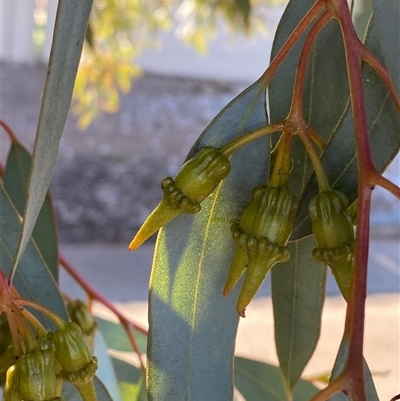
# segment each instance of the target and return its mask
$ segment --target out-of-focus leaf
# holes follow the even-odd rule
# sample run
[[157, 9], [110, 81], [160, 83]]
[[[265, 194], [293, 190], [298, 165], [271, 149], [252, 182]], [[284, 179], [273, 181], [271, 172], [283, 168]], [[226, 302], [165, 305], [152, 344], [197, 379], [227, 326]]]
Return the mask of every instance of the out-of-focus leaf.
[[32, 159], [32, 166], [28, 183], [27, 200], [24, 213], [21, 234], [13, 265], [13, 272], [16, 269], [30, 238], [50, 184], [51, 179], [58, 152], [59, 144], [69, 109], [77, 70], [87, 27], [90, 12], [93, 0], [60, 0], [58, 8], [46, 82], [44, 90]]
[[[31, 162], [31, 156], [27, 150], [18, 142], [13, 141], [8, 155], [3, 178], [3, 185], [19, 214], [23, 215], [26, 198], [28, 180]], [[56, 282], [58, 282], [58, 240], [54, 210], [50, 196], [47, 194], [39, 214], [37, 220], [32, 236], [37, 246]]]
[[147, 401], [146, 387], [145, 378], [143, 374], [140, 369], [122, 360], [116, 358], [112, 358], [112, 362], [116, 373], [120, 391], [122, 395], [124, 401]]
[[[62, 399], [66, 401], [82, 401], [81, 397], [74, 385], [68, 382], [64, 382], [62, 390]], [[96, 377], [93, 378], [97, 397], [97, 401], [113, 401], [109, 393], [102, 382]]]
[[325, 295], [326, 268], [323, 263], [314, 260], [311, 253], [316, 245], [313, 236], [295, 242], [288, 245], [292, 257], [288, 262], [274, 266], [271, 279], [275, 327], [275, 340], [279, 361], [285, 384], [289, 393], [295, 385], [312, 355], [319, 339], [322, 313]]
[[116, 375], [114, 371], [112, 360], [107, 351], [107, 345], [104, 340], [100, 332], [96, 330], [94, 342], [94, 346], [93, 353], [98, 359], [98, 369], [96, 372], [96, 376], [100, 379], [107, 389], [110, 395], [114, 401], [122, 401], [121, 395], [118, 386]]
[[[376, 72], [368, 64], [363, 63], [361, 68], [363, 77], [363, 86], [371, 151], [375, 166], [378, 171], [383, 172], [400, 150], [400, 120], [398, 111], [386, 87]], [[338, 123], [324, 153], [321, 158], [322, 163], [331, 186], [345, 193], [349, 199], [350, 205], [357, 197], [358, 170], [353, 119], [350, 105]], [[313, 175], [306, 188], [301, 200], [292, 239], [299, 239], [311, 232], [311, 224], [308, 215], [307, 207], [310, 200], [318, 191], [315, 176]], [[373, 18], [368, 28], [365, 44], [378, 58], [382, 60], [379, 38], [376, 29], [376, 25]]]
[[[132, 346], [123, 327], [119, 324], [115, 323], [111, 321], [96, 317], [96, 321], [98, 325], [98, 328], [102, 335], [108, 347], [118, 351], [127, 352], [133, 352]], [[141, 352], [146, 353], [147, 343], [147, 337], [141, 333], [133, 330], [133, 334], [137, 342]]]
[[[331, 380], [333, 380], [340, 375], [344, 368], [346, 363], [349, 349], [349, 344], [347, 340], [343, 340], [340, 346], [338, 353], [332, 372], [331, 376]], [[364, 381], [366, 396], [366, 401], [379, 401], [379, 398], [377, 394], [371, 373], [364, 358], [363, 370], [364, 376]], [[341, 393], [330, 398], [330, 401], [351, 401], [349, 397]]]
[[[256, 185], [265, 184], [268, 171], [269, 141], [264, 138], [260, 138], [234, 153], [231, 158], [232, 169], [230, 174], [203, 204], [200, 214], [180, 216], [163, 228], [158, 237], [151, 279], [149, 305], [148, 386], [150, 400], [180, 400], [187, 399], [203, 401], [208, 399], [223, 400], [233, 399], [233, 354], [238, 321], [235, 305], [240, 285], [226, 298], [221, 295], [229, 269], [234, 246], [230, 230], [231, 224], [238, 219], [244, 207], [250, 200], [252, 188]], [[189, 154], [193, 156], [199, 149], [207, 145], [218, 147], [246, 132], [266, 125], [265, 94], [261, 82], [257, 81], [231, 102], [208, 126]]]
[[[68, 317], [63, 300], [56, 284], [34, 241], [30, 240], [19, 267], [15, 275], [13, 283], [21, 297], [31, 299], [47, 307], [58, 314], [64, 319], [68, 319]], [[18, 243], [18, 238], [21, 227], [21, 218], [3, 187], [2, 183], [0, 183], [0, 266], [6, 275], [10, 273], [14, 254]], [[42, 322], [48, 327], [53, 328], [48, 319], [39, 316]]]
[[386, 66], [398, 92], [400, 92], [400, 48], [399, 44], [400, 32], [400, 2], [397, 0], [373, 0], [373, 6], [375, 25], [380, 41], [383, 56]]
[[[235, 357], [235, 385], [247, 401], [283, 401], [287, 400], [281, 375], [279, 368], [262, 362], [239, 357]], [[318, 392], [318, 389], [310, 383], [304, 380], [300, 380], [295, 388], [293, 401], [308, 401], [312, 396]]]

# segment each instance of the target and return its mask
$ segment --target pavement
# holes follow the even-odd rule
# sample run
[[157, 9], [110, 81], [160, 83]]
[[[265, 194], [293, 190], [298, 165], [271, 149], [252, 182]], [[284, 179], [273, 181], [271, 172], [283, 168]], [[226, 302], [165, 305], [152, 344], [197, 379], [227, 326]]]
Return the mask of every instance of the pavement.
[[[372, 239], [370, 246], [370, 263], [368, 281], [368, 293], [366, 317], [365, 355], [374, 377], [380, 399], [389, 401], [393, 396], [400, 393], [400, 278], [400, 262], [399, 241], [395, 239]], [[86, 280], [101, 293], [114, 302], [135, 321], [147, 327], [147, 293], [153, 253], [153, 244], [149, 243], [132, 253], [127, 251], [127, 245], [94, 244], [70, 245], [61, 245], [61, 252], [78, 270]], [[268, 278], [256, 298], [247, 309], [247, 317], [240, 322], [235, 352], [239, 355], [276, 364], [277, 358], [275, 351], [272, 306]], [[313, 377], [329, 372], [333, 364], [343, 331], [346, 305], [339, 294], [332, 277], [328, 277], [327, 294], [322, 321], [321, 338], [315, 354], [304, 372], [304, 377]], [[83, 292], [65, 272], [61, 271], [60, 281], [62, 290], [73, 297], [86, 297]], [[98, 313], [104, 313], [104, 307], [96, 305], [94, 310]]]

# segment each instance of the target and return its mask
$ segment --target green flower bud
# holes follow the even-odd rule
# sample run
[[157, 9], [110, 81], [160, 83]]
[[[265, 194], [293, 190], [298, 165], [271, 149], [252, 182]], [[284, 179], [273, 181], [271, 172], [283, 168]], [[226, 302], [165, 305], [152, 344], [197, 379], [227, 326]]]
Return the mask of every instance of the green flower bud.
[[251, 201], [244, 211], [240, 223], [232, 226], [233, 237], [237, 244], [234, 256], [223, 294], [227, 296], [246, 269], [247, 264], [247, 274], [237, 304], [237, 310], [240, 316], [244, 316], [245, 309], [257, 292], [269, 270], [276, 264], [287, 261], [290, 257], [289, 250], [285, 247], [293, 228], [293, 224], [298, 204], [293, 194], [285, 187], [256, 187], [253, 191], [253, 196]]
[[311, 220], [314, 237], [318, 247], [313, 252], [313, 258], [326, 264], [331, 268], [342, 294], [347, 301], [353, 272], [354, 258], [354, 234], [352, 220], [347, 211], [348, 201], [346, 197], [342, 192], [335, 190], [320, 193], [310, 200], [308, 209]]
[[223, 155], [219, 149], [208, 146], [201, 149], [195, 156], [184, 163], [174, 178], [168, 177], [162, 181], [162, 185], [164, 196], [160, 203], [148, 217], [134, 238], [129, 246], [130, 251], [138, 248], [141, 244], [162, 227], [174, 218], [183, 213], [193, 214], [198, 213], [201, 209], [200, 203], [210, 195], [218, 185], [220, 181], [228, 176], [231, 166], [227, 157]]
[[86, 304], [81, 299], [75, 299], [77, 300], [68, 303], [67, 306], [69, 315], [72, 321], [78, 325], [81, 329], [91, 350], [93, 346], [94, 336], [97, 324], [93, 316], [90, 312]]
[[60, 395], [58, 381], [55, 374], [54, 367], [54, 349], [51, 343], [46, 339], [42, 345], [43, 351], [38, 347], [27, 353], [21, 356], [15, 365], [15, 370], [18, 371], [19, 393], [22, 401], [51, 401], [59, 399]]
[[57, 329], [55, 333], [52, 336], [52, 340], [55, 346], [55, 356], [62, 368], [62, 375], [64, 379], [75, 384], [86, 383], [92, 379], [97, 369], [97, 358], [92, 356], [87, 343], [79, 326], [73, 322], [67, 322], [64, 327]]

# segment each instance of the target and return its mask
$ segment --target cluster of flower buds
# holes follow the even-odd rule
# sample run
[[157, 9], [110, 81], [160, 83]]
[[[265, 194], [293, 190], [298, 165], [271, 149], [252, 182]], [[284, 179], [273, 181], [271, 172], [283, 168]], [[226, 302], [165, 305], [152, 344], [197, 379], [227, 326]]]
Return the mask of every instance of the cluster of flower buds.
[[222, 179], [226, 178], [229, 174], [231, 167], [229, 160], [219, 149], [208, 146], [201, 149], [195, 156], [184, 163], [174, 178], [168, 177], [162, 181], [162, 187], [164, 194], [163, 199], [146, 220], [130, 244], [128, 249], [133, 250], [137, 248], [160, 228], [179, 215], [184, 213], [197, 214], [201, 209], [200, 203], [210, 195], [218, 185]]
[[354, 233], [352, 220], [347, 211], [348, 207], [348, 202], [347, 198], [342, 192], [335, 190], [321, 192], [313, 198], [311, 200], [308, 207], [309, 213], [312, 223], [313, 234], [318, 247], [313, 250], [313, 257], [317, 260], [325, 263], [330, 267], [340, 290], [344, 298], [348, 299], [354, 266]]
[[[244, 210], [240, 222], [233, 224], [231, 230], [236, 247], [223, 294], [228, 295], [242, 275], [246, 273], [242, 288], [237, 303], [237, 311], [240, 316], [245, 316], [245, 309], [257, 292], [267, 274], [275, 264], [285, 262], [291, 257], [286, 245], [293, 229], [293, 225], [298, 206], [298, 201], [288, 188], [288, 176], [292, 163], [290, 157], [283, 157], [288, 149], [283, 146], [291, 141], [289, 133], [284, 133], [282, 145], [276, 147], [273, 175], [269, 186], [262, 186], [254, 188], [251, 201]], [[221, 181], [228, 176], [231, 167], [227, 156], [219, 149], [207, 146], [203, 148], [183, 165], [174, 178], [168, 177], [162, 181], [164, 196], [162, 200], [144, 223], [130, 244], [129, 249], [133, 251], [160, 228], [182, 213], [198, 213], [201, 208], [200, 203], [211, 194]], [[346, 196], [341, 192], [329, 189], [321, 192], [310, 201], [309, 210], [315, 239], [318, 246], [313, 252], [314, 258], [330, 266], [343, 296], [347, 299], [349, 292], [354, 262], [353, 251], [354, 238], [352, 220], [347, 212], [348, 202]], [[325, 188], [330, 188], [326, 182]], [[288, 172], [285, 176], [282, 171]]]
[[13, 356], [7, 360], [12, 364], [7, 371], [4, 395], [4, 401], [61, 401], [62, 381], [68, 381], [75, 385], [85, 401], [94, 400], [96, 396], [92, 380], [97, 368], [97, 358], [92, 356], [87, 343], [79, 327], [74, 322], [67, 322], [64, 326], [57, 329], [54, 333], [48, 332], [46, 336], [37, 338], [37, 346], [19, 356]]
[[298, 204], [296, 199], [286, 186], [270, 187], [254, 187], [252, 199], [244, 211], [239, 224], [234, 223], [231, 230], [236, 244], [235, 252], [223, 294], [228, 295], [236, 283], [247, 269], [245, 279], [237, 303], [237, 313], [244, 318], [246, 308], [259, 289], [267, 274], [275, 264], [287, 261], [290, 257], [289, 250], [285, 247], [292, 231]]
[[[92, 355], [88, 345], [80, 327], [75, 322], [66, 322], [58, 315], [33, 301], [21, 299], [16, 289], [8, 283], [4, 273], [0, 269], [0, 292], [1, 296], [0, 311], [0, 374], [5, 376], [4, 401], [56, 401], [61, 400], [62, 385], [63, 381], [68, 381], [75, 385], [82, 397], [83, 401], [97, 401], [93, 380], [97, 367], [97, 358]], [[52, 320], [56, 327], [54, 332], [48, 331], [41, 323], [25, 306], [32, 307]]]

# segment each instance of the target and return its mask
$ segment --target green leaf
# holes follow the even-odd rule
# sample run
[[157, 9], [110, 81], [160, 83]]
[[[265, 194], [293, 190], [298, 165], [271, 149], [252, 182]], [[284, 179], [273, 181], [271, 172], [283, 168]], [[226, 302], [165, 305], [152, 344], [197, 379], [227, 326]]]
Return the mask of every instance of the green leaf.
[[[64, 382], [62, 390], [62, 399], [66, 401], [82, 401], [81, 397], [74, 385], [68, 382]], [[101, 381], [96, 377], [94, 377], [93, 380], [95, 388], [98, 401], [113, 401], [113, 400], [105, 387]]]
[[[399, 115], [387, 89], [378, 75], [368, 64], [362, 63], [363, 86], [370, 144], [373, 160], [376, 168], [379, 172], [383, 172], [398, 153], [400, 148], [400, 135], [398, 134], [400, 127]], [[358, 171], [354, 132], [354, 127], [351, 107], [348, 107], [340, 120], [321, 158], [327, 177], [332, 187], [345, 193], [349, 199], [350, 205], [357, 197]], [[299, 239], [311, 233], [311, 224], [308, 215], [307, 207], [310, 200], [318, 191], [314, 174], [307, 186], [300, 202], [299, 211], [295, 223], [295, 229], [290, 239]], [[379, 40], [376, 29], [376, 25], [372, 19], [368, 29], [365, 44], [378, 58], [382, 59]]]
[[69, 109], [77, 70], [80, 58], [89, 16], [93, 0], [60, 0], [59, 2], [47, 75], [43, 96], [32, 159], [32, 165], [29, 179], [27, 201], [25, 207], [21, 234], [13, 265], [13, 272], [16, 269], [31, 235], [49, 187], [57, 156], [59, 144]]
[[[111, 321], [96, 317], [96, 321], [98, 325], [98, 328], [102, 335], [108, 347], [118, 351], [127, 352], [132, 352], [133, 350], [132, 346], [122, 325]], [[146, 353], [147, 345], [147, 337], [141, 333], [135, 330], [131, 330], [137, 342], [141, 352]]]
[[116, 358], [112, 358], [112, 362], [116, 373], [121, 394], [124, 401], [147, 401], [146, 386], [145, 378], [142, 373], [140, 369], [135, 366], [124, 361]]
[[[344, 339], [341, 344], [338, 353], [332, 372], [331, 376], [331, 380], [333, 380], [341, 374], [345, 366], [348, 357], [349, 345], [348, 341]], [[379, 401], [379, 398], [377, 394], [371, 373], [364, 358], [363, 369], [364, 377], [364, 381], [366, 396], [366, 401]], [[349, 397], [348, 397], [342, 393], [340, 393], [331, 398], [330, 397], [330, 401], [351, 401]]]
[[[290, 244], [291, 258], [287, 263], [273, 267], [271, 277], [275, 324], [275, 338], [279, 360], [288, 394], [301, 375], [304, 368], [314, 352], [320, 333], [321, 314], [325, 295], [325, 267], [312, 258], [311, 251], [316, 246], [311, 236], [298, 243]], [[303, 114], [306, 121], [326, 142], [330, 137], [347, 104], [349, 91], [348, 87], [343, 42], [340, 29], [336, 20], [328, 22], [318, 37], [309, 58], [309, 62], [303, 96]], [[271, 122], [280, 121], [287, 116], [290, 109], [296, 68], [301, 50], [306, 34], [304, 34], [284, 61], [271, 82], [268, 90], [271, 118]], [[275, 56], [304, 15], [316, 1], [310, 0], [291, 0], [288, 5], [278, 27], [273, 46], [271, 59]], [[306, 151], [300, 139], [295, 136], [292, 149], [293, 167], [289, 181], [289, 186], [296, 196], [300, 197], [312, 172], [312, 167]]]
[[399, 44], [400, 32], [400, 2], [397, 0], [373, 0], [373, 7], [375, 23], [381, 46], [384, 60], [389, 73], [390, 74], [398, 93], [400, 92], [400, 48]]
[[[262, 362], [239, 357], [235, 357], [235, 385], [247, 401], [285, 401], [287, 400], [279, 368]], [[308, 401], [312, 396], [318, 392], [318, 389], [308, 382], [304, 380], [300, 380], [295, 390], [294, 394], [293, 401]]]
[[[338, 22], [334, 19], [327, 24], [319, 35], [309, 57], [309, 62], [303, 96], [303, 116], [307, 123], [327, 142], [335, 130], [337, 124], [348, 104], [349, 92], [346, 64], [342, 35]], [[280, 121], [288, 115], [291, 104], [296, 68], [298, 60], [306, 34], [305, 33], [284, 61], [272, 80], [268, 90], [269, 97], [271, 122]], [[273, 46], [271, 58], [276, 54], [301, 19], [316, 1], [310, 0], [294, 0], [290, 1], [278, 27]], [[299, 137], [294, 137], [292, 150], [293, 168], [289, 180], [289, 185], [296, 196], [300, 197], [313, 171], [312, 166], [306, 151]], [[299, 210], [291, 240], [299, 239], [311, 233], [310, 227], [305, 231], [297, 232], [297, 226], [304, 216], [308, 217], [308, 210], [302, 206]]]
[[[68, 318], [64, 303], [56, 283], [53, 278], [34, 241], [30, 240], [28, 244], [24, 255], [14, 278], [13, 284], [23, 298], [31, 299], [47, 307], [62, 317], [67, 320]], [[21, 218], [3, 187], [2, 183], [0, 183], [0, 265], [6, 276], [10, 273], [12, 265], [13, 256], [17, 247], [18, 237], [21, 227]], [[48, 327], [52, 327], [47, 319], [41, 319], [44, 324]]]
[[107, 351], [107, 346], [102, 336], [98, 330], [96, 330], [94, 341], [94, 346], [93, 353], [98, 359], [98, 369], [96, 372], [97, 377], [100, 379], [107, 389], [111, 396], [114, 401], [122, 401], [121, 395], [118, 386], [116, 375], [113, 368], [112, 360]]
[[[232, 172], [203, 204], [200, 214], [179, 216], [159, 232], [150, 284], [149, 307], [148, 388], [150, 400], [181, 400], [186, 399], [203, 401], [208, 399], [223, 400], [233, 399], [233, 354], [238, 321], [235, 305], [240, 285], [225, 299], [222, 294], [234, 249], [234, 242], [231, 238], [230, 226], [241, 214], [244, 207], [250, 200], [252, 187], [265, 183], [268, 171], [269, 141], [262, 137], [235, 152], [231, 158]], [[267, 124], [265, 108], [265, 92], [261, 82], [257, 81], [226, 106], [205, 130], [190, 153], [189, 158], [205, 145], [220, 146], [244, 133]]]
[[304, 369], [313, 354], [319, 339], [323, 306], [325, 297], [326, 267], [321, 263], [314, 260], [311, 254], [316, 245], [313, 237], [309, 237], [288, 245], [291, 255], [290, 260], [283, 264], [276, 265], [272, 270], [271, 280], [275, 327], [275, 341], [281, 370], [288, 393], [294, 388]]
[[[27, 191], [27, 186], [31, 162], [31, 154], [18, 142], [13, 141], [8, 155], [4, 173], [3, 181], [4, 187], [20, 215], [23, 215]], [[39, 214], [37, 220], [32, 236], [37, 246], [56, 282], [58, 282], [58, 240], [55, 215], [51, 199], [48, 193]]]

